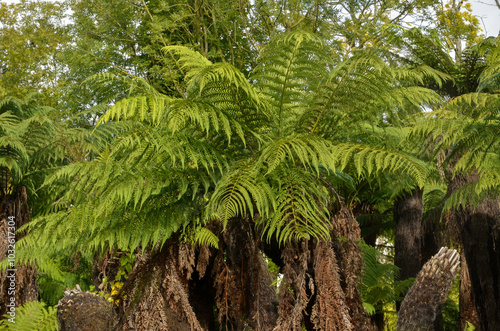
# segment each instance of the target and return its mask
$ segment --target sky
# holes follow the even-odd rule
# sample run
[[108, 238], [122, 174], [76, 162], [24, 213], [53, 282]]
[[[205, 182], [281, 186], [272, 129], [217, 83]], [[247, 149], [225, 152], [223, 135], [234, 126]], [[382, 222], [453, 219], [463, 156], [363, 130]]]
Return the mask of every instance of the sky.
[[[500, 9], [496, 5], [494, 0], [470, 0], [473, 10], [473, 14], [479, 18], [482, 23], [482, 29], [486, 36], [497, 36], [500, 31]], [[19, 2], [19, 0], [0, 0], [0, 3], [12, 3]]]
[[472, 0], [471, 3], [474, 15], [478, 17], [482, 23], [482, 28], [486, 36], [498, 36], [500, 29], [500, 9], [496, 5], [494, 0]]

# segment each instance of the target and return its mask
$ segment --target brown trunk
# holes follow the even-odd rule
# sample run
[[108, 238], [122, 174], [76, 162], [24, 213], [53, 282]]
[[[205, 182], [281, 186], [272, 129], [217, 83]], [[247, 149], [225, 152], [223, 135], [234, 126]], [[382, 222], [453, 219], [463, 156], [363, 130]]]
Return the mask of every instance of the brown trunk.
[[[480, 330], [500, 330], [500, 248], [500, 218], [500, 208], [498, 199], [492, 198], [486, 198], [474, 208], [470, 206], [461, 207], [450, 213], [459, 228], [461, 240], [467, 264], [472, 290], [472, 294], [478, 317]], [[448, 171], [449, 191], [453, 192], [467, 184], [477, 181], [480, 176], [476, 173], [465, 175], [459, 174], [453, 177]]]
[[[423, 265], [435, 255], [444, 244], [443, 235], [442, 236], [443, 231], [442, 227], [441, 218], [442, 206], [439, 206], [432, 210], [422, 223], [422, 233], [421, 254], [420, 265]], [[444, 322], [441, 306], [437, 311], [437, 315], [434, 324], [434, 331], [440, 331], [444, 329]]]
[[195, 271], [194, 267], [196, 256], [195, 249], [185, 244], [179, 244], [178, 240], [174, 239], [164, 245], [161, 250], [136, 254], [134, 265], [122, 290], [122, 294], [127, 295], [120, 302], [119, 312], [120, 318], [118, 325], [118, 330], [155, 330], [162, 331], [177, 330], [181, 331], [188, 330], [206, 330], [198, 319], [197, 315], [193, 308], [189, 294], [189, 280]]
[[433, 256], [437, 253], [444, 243], [442, 234], [443, 232], [443, 226], [441, 220], [442, 206], [438, 206], [429, 213], [427, 217], [423, 221], [422, 228], [421, 257], [420, 264], [423, 265]]
[[500, 330], [500, 238], [498, 216], [500, 212], [498, 204], [498, 200], [492, 200], [488, 199], [480, 204], [476, 209], [472, 210], [468, 208], [458, 211], [457, 215], [460, 221], [461, 232], [461, 236], [471, 282], [474, 300], [481, 330]]
[[[10, 305], [20, 306], [29, 301], [37, 300], [39, 295], [38, 287], [36, 279], [36, 270], [32, 265], [20, 264], [13, 264], [8, 266], [9, 269], [0, 272], [0, 318], [9, 311], [14, 310]], [[0, 260], [7, 258], [10, 260], [15, 257], [15, 244], [24, 234], [14, 233], [20, 227], [30, 221], [29, 208], [27, 202], [26, 188], [22, 187], [11, 195], [3, 196], [0, 202], [0, 211], [1, 215], [0, 228]], [[16, 271], [11, 270], [16, 268]]]
[[214, 268], [214, 276], [217, 308], [219, 309], [219, 319], [223, 324], [228, 323], [238, 330], [242, 330], [249, 327], [253, 330], [272, 330], [276, 324], [277, 316], [278, 297], [272, 285], [272, 278], [266, 263], [258, 246], [259, 238], [255, 233], [253, 223], [247, 218], [231, 219], [223, 235], [226, 256], [224, 260], [224, 253], [221, 249], [216, 258]]
[[372, 330], [373, 328], [364, 310], [358, 287], [363, 263], [359, 246], [360, 234], [359, 226], [351, 212], [343, 208], [332, 220], [332, 227], [331, 231], [332, 241], [327, 242], [314, 240], [304, 240], [299, 243], [289, 243], [283, 252], [284, 266], [282, 270], [283, 278], [280, 289], [280, 299], [278, 323], [275, 330], [302, 330], [303, 326], [307, 330]]
[[477, 313], [474, 305], [474, 301], [468, 269], [463, 249], [462, 248], [461, 253], [460, 286], [459, 308], [460, 314], [460, 331], [465, 330], [467, 326], [467, 322], [471, 323], [477, 328], [479, 324]]
[[[420, 270], [422, 227], [422, 220], [423, 202], [422, 198], [423, 192], [421, 189], [415, 189], [400, 197], [394, 202], [393, 213], [396, 226], [395, 235], [395, 265], [400, 268], [400, 279], [403, 280], [416, 276]], [[396, 302], [398, 311], [400, 303]]]
[[[351, 212], [344, 208], [332, 218], [331, 241], [306, 240], [288, 243], [282, 253], [283, 269], [283, 280], [281, 284], [279, 306], [268, 267], [259, 248], [259, 236], [255, 233], [253, 221], [245, 218], [231, 220], [219, 239], [219, 250], [204, 248], [195, 248], [172, 239], [161, 248], [137, 255], [132, 269], [122, 290], [127, 296], [121, 299], [119, 309], [119, 330], [211, 330], [219, 328], [234, 330], [300, 330], [304, 327], [308, 330], [373, 330], [372, 325], [364, 310], [358, 287], [363, 263], [359, 246], [360, 234], [359, 227]], [[112, 277], [116, 259], [105, 256], [107, 263], [96, 263], [95, 275], [103, 275], [102, 267], [107, 268], [106, 274]], [[219, 316], [214, 316], [214, 308]]]

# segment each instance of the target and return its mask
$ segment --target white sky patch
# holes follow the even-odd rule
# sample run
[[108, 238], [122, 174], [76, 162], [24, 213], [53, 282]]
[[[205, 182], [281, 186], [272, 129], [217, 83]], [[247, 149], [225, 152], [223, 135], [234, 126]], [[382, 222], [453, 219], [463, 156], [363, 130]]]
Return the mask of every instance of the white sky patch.
[[500, 29], [500, 8], [496, 7], [495, 0], [471, 0], [472, 10], [473, 8], [473, 14], [479, 18], [481, 22], [481, 26], [486, 36], [498, 36]]

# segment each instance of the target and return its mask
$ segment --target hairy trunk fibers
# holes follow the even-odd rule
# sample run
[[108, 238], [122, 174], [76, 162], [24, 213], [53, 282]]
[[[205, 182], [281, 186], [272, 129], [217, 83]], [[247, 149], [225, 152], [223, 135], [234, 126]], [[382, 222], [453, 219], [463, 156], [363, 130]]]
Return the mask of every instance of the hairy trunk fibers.
[[459, 254], [454, 250], [449, 250], [443, 247], [438, 253], [426, 263], [418, 274], [414, 284], [408, 292], [403, 302], [402, 302], [398, 316], [397, 331], [430, 331], [434, 330], [434, 322], [440, 305], [444, 302], [456, 276], [459, 263]]
[[242, 330], [248, 328], [255, 330], [272, 330], [276, 324], [277, 316], [278, 297], [272, 285], [272, 277], [258, 245], [259, 239], [254, 230], [254, 224], [247, 218], [231, 219], [223, 235], [223, 246], [215, 258], [213, 276], [215, 282], [214, 286], [216, 290], [216, 303], [218, 311], [218, 318], [221, 323], [231, 327], [236, 330]]
[[[207, 247], [195, 247], [172, 238], [163, 247], [136, 254], [134, 265], [121, 292], [117, 296], [120, 300], [118, 330], [215, 330], [218, 324], [231, 330], [272, 330], [276, 324], [278, 300], [267, 265], [258, 247], [259, 240], [254, 231], [253, 225], [249, 219], [238, 219], [231, 221], [227, 228], [220, 237], [220, 250], [211, 249]], [[101, 283], [104, 276], [112, 280], [119, 266], [119, 253], [108, 252], [94, 263], [94, 275], [97, 279], [96, 283]]]
[[[474, 208], [470, 206], [461, 207], [450, 214], [458, 226], [469, 273], [474, 301], [479, 321], [480, 330], [500, 330], [500, 210], [498, 198], [487, 198]], [[467, 184], [478, 180], [478, 174], [474, 173], [469, 176], [458, 174], [453, 177], [448, 174], [449, 188], [451, 192]]]
[[[421, 267], [421, 249], [422, 227], [422, 222], [423, 202], [422, 198], [423, 192], [421, 189], [415, 189], [410, 192], [405, 194], [397, 199], [394, 203], [393, 209], [394, 219], [396, 225], [395, 236], [395, 256], [394, 261], [396, 266], [400, 267], [400, 279], [404, 280], [412, 277], [416, 277]], [[399, 301], [396, 304], [398, 311], [400, 306]]]
[[360, 235], [359, 227], [351, 212], [343, 208], [332, 220], [331, 234], [332, 240], [328, 242], [313, 240], [303, 240], [298, 243], [289, 243], [283, 251], [283, 278], [280, 288], [279, 318], [275, 330], [302, 330], [302, 325], [308, 330], [372, 330], [372, 326], [364, 311], [360, 294], [358, 290], [359, 279], [363, 262], [359, 245]]
[[[11, 195], [6, 195], [1, 197], [0, 206], [0, 260], [15, 256], [15, 244], [24, 234], [14, 233], [20, 227], [30, 221], [29, 208], [27, 202], [26, 188], [22, 187]], [[7, 304], [14, 302], [16, 307], [20, 306], [29, 301], [37, 300], [39, 295], [38, 286], [36, 280], [36, 270], [32, 265], [18, 264], [7, 267], [10, 269], [17, 269], [15, 272], [15, 279], [6, 277], [13, 275], [15, 271], [0, 271], [0, 319], [8, 310]]]
[[[288, 243], [282, 251], [283, 278], [280, 289], [279, 301], [274, 289], [269, 270], [260, 249], [260, 236], [255, 233], [255, 226], [251, 219], [244, 218], [231, 220], [220, 236], [218, 250], [181, 244], [177, 239], [171, 239], [163, 247], [136, 254], [134, 264], [125, 284], [116, 298], [120, 300], [117, 308], [119, 317], [118, 330], [213, 330], [219, 328], [231, 330], [302, 330], [303, 325], [308, 330], [373, 330], [362, 304], [361, 296], [358, 290], [363, 262], [359, 245], [360, 235], [359, 227], [351, 212], [344, 208], [331, 219], [331, 241], [306, 240]], [[106, 262], [96, 263], [94, 275], [113, 277], [117, 257], [104, 255]]]
[[181, 244], [176, 240], [172, 240], [159, 249], [136, 254], [134, 265], [132, 271], [128, 276], [127, 281], [117, 297], [121, 299], [119, 309], [120, 319], [117, 330], [177, 330], [181, 331], [188, 330], [204, 330], [193, 307], [190, 296], [189, 282], [194, 272], [198, 272], [194, 267], [197, 256], [195, 249], [189, 245]]
[[460, 322], [460, 331], [465, 330], [468, 321], [477, 328], [479, 324], [477, 313], [474, 305], [474, 301], [468, 269], [464, 252], [462, 247], [460, 257], [461, 264], [460, 275], [460, 293], [459, 300]]

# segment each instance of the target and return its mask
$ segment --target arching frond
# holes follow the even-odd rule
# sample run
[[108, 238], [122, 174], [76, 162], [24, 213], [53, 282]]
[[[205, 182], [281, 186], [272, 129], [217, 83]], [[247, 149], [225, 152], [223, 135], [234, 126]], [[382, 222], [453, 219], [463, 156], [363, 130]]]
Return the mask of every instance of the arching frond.
[[256, 85], [263, 93], [269, 103], [269, 111], [273, 122], [272, 126], [278, 135], [286, 134], [291, 129], [310, 101], [310, 95], [315, 91], [325, 72], [328, 47], [313, 35], [303, 32], [287, 34], [266, 46], [262, 51], [258, 59], [259, 64], [255, 70], [252, 79], [256, 81]]
[[330, 237], [329, 230], [329, 223], [330, 217], [328, 209], [329, 201], [328, 191], [323, 186], [318, 179], [313, 177], [310, 173], [299, 168], [291, 168], [283, 166], [277, 169], [273, 175], [276, 184], [273, 186], [276, 192], [276, 208], [273, 210], [268, 219], [262, 218], [263, 228], [268, 240], [269, 241], [274, 234], [279, 243], [287, 243], [291, 241], [296, 241], [313, 238], [326, 240]]
[[399, 174], [403, 173], [413, 179], [421, 188], [429, 174], [428, 166], [423, 161], [412, 155], [402, 151], [392, 150], [384, 150], [363, 145], [347, 143], [343, 143], [333, 147], [334, 158], [337, 165], [338, 169], [342, 170], [352, 161], [359, 176], [364, 172], [368, 175], [375, 171], [381, 172], [385, 170], [394, 174]]
[[176, 55], [178, 58], [177, 62], [180, 68], [184, 73], [186, 79], [189, 80], [193, 78], [203, 68], [212, 64], [207, 58], [203, 56], [199, 53], [187, 47], [181, 46], [168, 46], [161, 49], [166, 53], [170, 53]]
[[292, 135], [283, 138], [274, 140], [273, 142], [268, 144], [263, 148], [258, 162], [267, 168], [266, 174], [273, 172], [280, 164], [287, 163], [301, 164], [318, 173], [320, 167], [328, 169], [334, 169], [334, 164], [331, 158], [329, 147], [327, 142], [318, 137], [310, 135]]
[[234, 163], [232, 168], [225, 175], [217, 185], [207, 207], [208, 211], [206, 215], [212, 217], [217, 216], [226, 224], [231, 218], [248, 214], [252, 216], [257, 212], [266, 217], [273, 208], [273, 204], [275, 203], [274, 194], [269, 185], [262, 175], [261, 170], [258, 166], [258, 162], [253, 158]]

